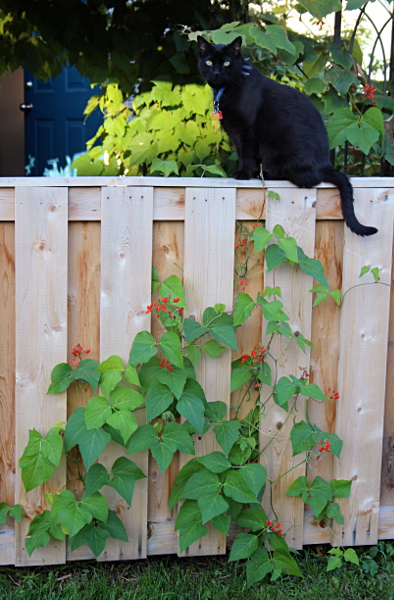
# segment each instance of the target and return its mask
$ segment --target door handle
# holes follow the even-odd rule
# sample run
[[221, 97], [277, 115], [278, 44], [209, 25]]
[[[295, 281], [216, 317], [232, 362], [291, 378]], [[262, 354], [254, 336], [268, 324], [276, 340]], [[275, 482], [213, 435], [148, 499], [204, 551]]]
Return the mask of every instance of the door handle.
[[25, 112], [29, 112], [33, 107], [33, 104], [31, 103], [27, 103], [29, 104], [22, 103], [19, 107], [21, 111]]

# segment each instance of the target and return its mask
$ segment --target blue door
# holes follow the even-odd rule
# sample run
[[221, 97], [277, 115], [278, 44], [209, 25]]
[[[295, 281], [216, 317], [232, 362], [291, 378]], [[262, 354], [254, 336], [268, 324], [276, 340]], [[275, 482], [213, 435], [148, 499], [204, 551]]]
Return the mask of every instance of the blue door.
[[75, 154], [85, 151], [87, 141], [93, 137], [102, 122], [102, 114], [97, 110], [85, 121], [83, 113], [88, 100], [92, 95], [99, 92], [99, 87], [91, 89], [89, 79], [80, 75], [75, 66], [68, 68], [64, 68], [58, 76], [45, 82], [37, 79], [25, 68], [25, 101], [21, 108], [25, 113], [25, 165], [31, 164], [29, 175], [42, 176], [45, 168], [48, 168], [48, 160], [59, 159], [58, 166], [66, 167], [66, 156], [72, 158]]

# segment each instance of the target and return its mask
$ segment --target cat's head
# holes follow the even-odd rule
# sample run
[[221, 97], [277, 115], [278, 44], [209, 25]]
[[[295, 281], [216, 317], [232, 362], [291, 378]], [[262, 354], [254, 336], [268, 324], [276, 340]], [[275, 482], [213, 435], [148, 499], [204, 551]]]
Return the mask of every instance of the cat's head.
[[242, 38], [238, 37], [229, 44], [216, 44], [210, 43], [200, 36], [198, 36], [199, 52], [199, 57], [198, 62], [200, 73], [210, 86], [214, 88], [224, 87], [232, 83], [236, 83], [242, 76], [243, 59], [241, 53]]

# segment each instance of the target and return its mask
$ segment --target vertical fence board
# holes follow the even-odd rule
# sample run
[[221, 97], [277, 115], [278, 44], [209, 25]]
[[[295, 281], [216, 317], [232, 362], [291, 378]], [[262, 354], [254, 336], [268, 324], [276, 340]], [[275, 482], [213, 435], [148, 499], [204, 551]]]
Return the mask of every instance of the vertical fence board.
[[[57, 363], [65, 362], [67, 349], [67, 234], [68, 220], [67, 189], [62, 187], [52, 188], [47, 187], [35, 188], [21, 187], [15, 191], [16, 322], [16, 384], [15, 395], [16, 417], [16, 461], [20, 458], [28, 440], [28, 430], [35, 428], [44, 436], [55, 422], [66, 420], [66, 393], [46, 396], [51, 370]], [[53, 539], [46, 548], [39, 548], [29, 557], [26, 551], [24, 541], [30, 521], [47, 507], [44, 498], [45, 493], [61, 490], [65, 484], [65, 461], [56, 471], [50, 481], [26, 494], [21, 479], [21, 471], [17, 469], [15, 500], [24, 506], [24, 518], [22, 524], [15, 524], [16, 565], [59, 564], [66, 561], [65, 543]]]
[[[69, 222], [68, 262], [68, 355], [70, 359], [72, 350], [79, 342], [85, 350], [91, 350], [88, 357], [99, 361], [100, 341], [100, 334], [99, 330], [100, 320], [100, 224], [95, 222]], [[70, 386], [67, 392], [67, 399], [68, 419], [76, 408], [86, 405], [92, 392], [91, 387], [87, 384], [79, 382]], [[68, 489], [72, 491], [80, 498], [83, 493], [83, 484], [78, 477], [78, 466], [75, 462], [75, 457], [79, 454], [76, 446], [69, 453], [73, 457], [68, 460], [67, 467], [69, 480]], [[90, 550], [85, 544], [84, 549]]]
[[[314, 307], [312, 313], [312, 340], [315, 348], [311, 350], [311, 382], [317, 383], [324, 392], [329, 388], [338, 390], [339, 329], [340, 325], [340, 308], [331, 298]], [[343, 231], [343, 223], [334, 221], [328, 222], [316, 222], [315, 258], [321, 261], [331, 290], [341, 289], [342, 279]], [[309, 400], [309, 415], [312, 422], [316, 424], [325, 432], [335, 432], [336, 400], [331, 399], [321, 405], [313, 400]], [[311, 481], [318, 475], [329, 481], [333, 478], [334, 456], [323, 452], [308, 464], [308, 476]]]
[[[336, 479], [353, 479], [352, 492], [349, 499], [338, 499], [344, 519], [344, 525], [334, 524], [333, 545], [345, 545], [376, 544], [378, 537], [378, 526], [382, 446], [389, 312], [390, 288], [378, 283], [355, 288], [347, 293], [341, 311], [339, 379], [340, 401], [337, 406], [336, 432], [344, 442], [341, 460], [335, 462], [334, 473]], [[356, 189], [355, 194], [360, 221], [378, 226], [379, 234], [365, 240], [345, 229], [345, 239], [342, 288], [343, 292], [358, 284], [360, 271], [364, 265], [381, 268], [381, 282], [391, 284], [391, 252], [393, 240], [393, 218], [394, 192], [381, 189], [364, 190]], [[366, 275], [361, 282], [373, 281], [372, 275]]]
[[[280, 201], [272, 201], [268, 202], [266, 226], [271, 232], [276, 224], [282, 225], [286, 233], [295, 238], [307, 256], [313, 256], [315, 243], [316, 190], [294, 190], [280, 190]], [[312, 294], [307, 294], [313, 285], [313, 280], [302, 271], [286, 265], [282, 265], [265, 275], [265, 285], [281, 287], [284, 310], [290, 317], [289, 324], [293, 332], [300, 331], [306, 339], [311, 339], [311, 322]], [[268, 410], [267, 418], [261, 420], [260, 449], [267, 447], [260, 461], [267, 469], [269, 479], [274, 480], [300, 462], [304, 455], [292, 456], [292, 448], [288, 439], [293, 423], [291, 419], [286, 422], [287, 413], [270, 400], [267, 406]], [[287, 489], [296, 478], [306, 473], [304, 464], [283, 477], [272, 486], [272, 503], [284, 530], [288, 530], [286, 540], [290, 547], [302, 549], [303, 539], [303, 526], [304, 504], [299, 498], [285, 496]], [[305, 355], [294, 342], [289, 346], [288, 341], [277, 336], [273, 341], [270, 352], [278, 361], [276, 368], [277, 380], [290, 374], [299, 376], [299, 366], [306, 367], [309, 371], [309, 350]], [[297, 422], [305, 417], [305, 399], [300, 398], [298, 403]], [[263, 505], [271, 516], [270, 497], [267, 489]], [[267, 345], [268, 339], [265, 335], [266, 323], [263, 321], [263, 345]], [[263, 395], [268, 393], [263, 386]], [[275, 439], [269, 443], [274, 435]]]
[[[101, 206], [102, 219], [101, 240], [101, 288], [100, 359], [104, 360], [113, 354], [119, 355], [127, 365], [130, 348], [135, 335], [141, 331], [150, 329], [150, 318], [146, 313], [146, 306], [150, 303], [151, 287], [153, 200], [153, 189], [145, 187], [129, 187], [103, 187]], [[112, 538], [108, 539], [106, 548], [100, 556], [99, 560], [114, 560], [146, 557], [147, 529], [147, 479], [136, 481], [131, 509], [115, 490], [108, 488], [105, 493], [111, 510], [115, 510], [125, 525], [129, 540], [128, 544]], [[116, 459], [125, 453], [111, 441], [99, 460], [109, 471]], [[148, 453], [144, 452], [130, 457], [147, 475], [148, 471]], [[136, 410], [136, 416], [140, 423], [144, 417], [144, 410]]]
[[[231, 310], [233, 301], [233, 246], [235, 219], [235, 189], [187, 188], [185, 206], [185, 235], [184, 282], [189, 314], [195, 317], [196, 321], [201, 322], [203, 311], [216, 303], [222, 303], [226, 305], [227, 310]], [[230, 394], [231, 352], [227, 350], [220, 356], [212, 360], [204, 355], [196, 370], [198, 380], [205, 392], [208, 402], [221, 400], [229, 406]], [[209, 525], [207, 535], [186, 550], [188, 556], [196, 555], [224, 554], [226, 550], [226, 537]], [[200, 443], [197, 439], [195, 446], [197, 456], [219, 449], [213, 431], [206, 433]], [[188, 458], [181, 456], [181, 467]]]
[[[153, 233], [153, 265], [157, 270], [161, 282], [171, 275], [177, 275], [182, 281], [183, 269], [184, 245], [184, 222], [169, 221], [171, 222], [154, 222]], [[176, 507], [170, 512], [168, 508], [168, 503], [173, 483], [179, 469], [178, 453], [176, 453], [170, 466], [165, 473], [162, 473], [153, 457], [149, 455], [148, 513], [148, 519], [151, 524], [153, 534], [158, 531], [159, 523], [168, 528], [169, 520], [175, 518], [176, 512]], [[152, 334], [157, 341], [165, 331], [157, 318], [152, 317]], [[177, 535], [167, 536], [166, 543], [166, 552], [177, 553], [178, 547]], [[151, 543], [152, 554], [156, 547]], [[152, 299], [157, 300], [157, 292]], [[185, 191], [181, 188], [182, 197]]]
[[0, 223], [0, 486], [1, 494], [0, 501], [6, 502], [12, 506], [14, 501], [15, 485], [14, 465], [15, 461], [15, 407], [14, 403], [15, 383], [14, 375], [15, 369], [15, 288], [14, 223]]

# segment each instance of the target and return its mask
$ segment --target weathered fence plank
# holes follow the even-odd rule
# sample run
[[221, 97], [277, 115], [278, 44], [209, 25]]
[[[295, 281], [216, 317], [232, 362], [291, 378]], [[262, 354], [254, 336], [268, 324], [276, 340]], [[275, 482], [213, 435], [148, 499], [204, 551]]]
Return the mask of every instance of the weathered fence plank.
[[[153, 207], [153, 189], [146, 187], [108, 187], [102, 189], [101, 209], [102, 217], [101, 240], [101, 298], [100, 331], [100, 359], [104, 360], [114, 354], [119, 355], [127, 365], [131, 344], [136, 334], [141, 331], [150, 329], [150, 319], [146, 312], [146, 307], [150, 302], [151, 290], [152, 239]], [[136, 481], [131, 509], [114, 489], [108, 488], [105, 492], [110, 509], [115, 510], [125, 525], [129, 540], [128, 544], [112, 538], [107, 542], [106, 548], [100, 556], [98, 560], [114, 560], [146, 557], [147, 527], [147, 479]], [[99, 459], [109, 471], [116, 459], [125, 454], [111, 441]], [[148, 453], [144, 452], [130, 457], [147, 475], [148, 469]], [[138, 420], [144, 423], [144, 410], [135, 411]]]
[[[261, 420], [260, 448], [264, 453], [260, 461], [267, 469], [268, 477], [275, 482], [272, 489], [272, 497], [266, 492], [263, 505], [269, 515], [277, 514], [284, 531], [288, 531], [286, 539], [291, 548], [303, 548], [303, 523], [304, 503], [298, 498], [284, 496], [287, 489], [296, 478], [305, 474], [305, 463], [301, 465], [279, 479], [278, 478], [303, 460], [304, 454], [293, 457], [289, 436], [293, 423], [287, 417], [287, 413], [271, 399], [268, 404], [267, 418]], [[280, 201], [271, 201], [268, 205], [266, 226], [271, 232], [275, 224], [282, 225], [286, 233], [294, 238], [308, 256], [313, 255], [315, 243], [316, 191], [294, 189], [280, 192]], [[311, 339], [312, 294], [307, 293], [313, 286], [313, 279], [299, 269], [295, 270], [286, 264], [266, 273], [265, 285], [281, 288], [284, 311], [290, 316], [289, 325], [294, 333], [299, 332], [307, 339]], [[305, 367], [309, 372], [310, 358], [309, 348], [305, 355], [294, 342], [289, 346], [288, 340], [276, 336], [271, 343], [270, 353], [277, 358], [276, 367], [272, 369], [278, 380], [283, 376], [293, 375], [299, 377], [300, 373], [299, 366]], [[298, 401], [297, 421], [301, 421], [305, 416], [305, 399], [301, 397]], [[263, 333], [263, 343], [266, 347], [270, 339]], [[268, 400], [267, 393], [263, 387], [263, 399]], [[266, 328], [266, 324], [263, 320], [263, 332]], [[275, 513], [270, 508], [271, 500]]]
[[[52, 368], [58, 363], [67, 361], [67, 245], [68, 209], [67, 188], [34, 188], [22, 187], [15, 190], [15, 256], [17, 277], [16, 282], [16, 386], [15, 393], [16, 461], [20, 458], [28, 441], [28, 430], [35, 428], [44, 436], [57, 421], [67, 421], [66, 393], [46, 397]], [[65, 562], [66, 556], [65, 543], [53, 539], [45, 548], [37, 549], [30, 558], [27, 554], [24, 541], [30, 521], [46, 508], [45, 493], [62, 490], [66, 482], [65, 459], [62, 467], [57, 469], [49, 482], [26, 494], [18, 468], [16, 477], [15, 502], [23, 505], [25, 518], [21, 525], [15, 524], [16, 565], [55, 564]]]
[[[233, 248], [236, 194], [234, 189], [187, 188], [185, 206], [185, 237], [184, 282], [189, 315], [201, 323], [204, 309], [217, 303], [222, 303], [226, 305], [227, 310], [231, 309], [233, 301]], [[198, 380], [205, 392], [208, 402], [220, 400], [227, 403], [229, 412], [231, 360], [231, 351], [227, 350], [213, 360], [204, 355], [196, 370]], [[222, 554], [226, 552], [226, 537], [208, 524], [209, 534], [185, 550], [187, 555]], [[206, 433], [201, 441], [197, 440], [195, 445], [196, 455], [206, 454], [220, 448], [217, 444], [213, 431]], [[187, 459], [181, 454], [180, 461], [182, 467]]]
[[[352, 493], [349, 499], [338, 499], [344, 519], [344, 526], [334, 523], [332, 544], [344, 546], [377, 543], [378, 529], [380, 484], [388, 331], [393, 233], [393, 219], [394, 195], [393, 190], [355, 190], [355, 199], [360, 221], [377, 226], [379, 234], [365, 240], [345, 229], [345, 236], [342, 289], [343, 293], [347, 292], [341, 311], [339, 373], [339, 386], [340, 400], [337, 405], [336, 432], [344, 442], [341, 459], [334, 463], [334, 474], [336, 479], [352, 479]], [[380, 267], [381, 284], [364, 285], [346, 292], [358, 284], [362, 266]], [[360, 283], [372, 282], [372, 276], [368, 274]]]

